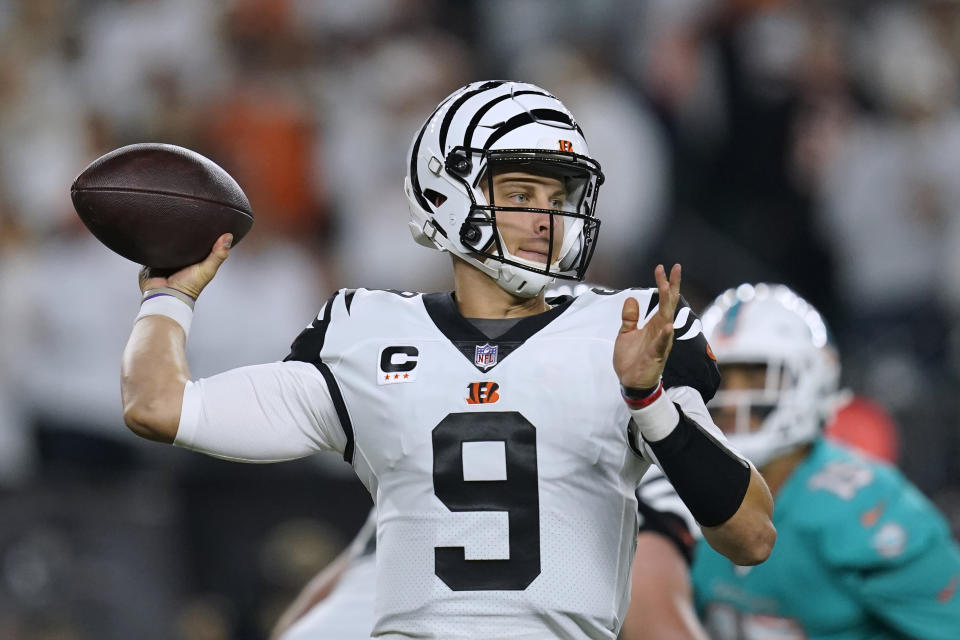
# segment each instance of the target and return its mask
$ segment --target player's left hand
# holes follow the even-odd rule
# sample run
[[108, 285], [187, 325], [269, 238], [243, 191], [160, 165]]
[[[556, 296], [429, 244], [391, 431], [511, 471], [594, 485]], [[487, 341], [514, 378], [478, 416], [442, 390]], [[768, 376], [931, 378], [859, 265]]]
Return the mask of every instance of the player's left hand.
[[638, 328], [639, 316], [639, 304], [635, 298], [630, 297], [625, 300], [622, 311], [622, 324], [614, 346], [613, 365], [622, 385], [634, 388], [652, 388], [658, 385], [672, 346], [674, 329], [674, 316], [680, 296], [681, 266], [675, 263], [668, 278], [663, 264], [656, 267], [655, 275], [659, 296], [659, 305], [657, 310], [643, 326]]

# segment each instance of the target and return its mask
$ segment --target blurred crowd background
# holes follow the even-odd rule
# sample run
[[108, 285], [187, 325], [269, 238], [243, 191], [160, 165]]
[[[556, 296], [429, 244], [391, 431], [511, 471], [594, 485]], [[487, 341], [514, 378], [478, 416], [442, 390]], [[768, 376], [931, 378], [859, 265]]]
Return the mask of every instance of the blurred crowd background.
[[785, 282], [820, 308], [833, 326], [848, 389], [883, 410], [896, 426], [902, 470], [960, 526], [960, 392], [960, 0], [221, 0], [0, 0], [0, 638], [39, 640], [241, 640], [263, 638], [282, 606], [354, 535], [371, 503], [345, 463], [328, 456], [264, 467], [232, 464], [137, 440], [121, 423], [118, 360], [138, 307], [137, 266], [109, 252], [81, 226], [68, 198], [71, 181], [94, 158], [125, 143], [157, 141], [187, 146], [212, 158], [238, 179], [256, 211], [256, 224], [199, 302], [188, 351], [194, 376], [285, 357], [290, 342], [334, 289], [345, 286], [429, 290], [450, 288], [448, 258], [410, 242], [402, 187], [407, 149], [414, 131], [442, 97], [469, 80], [507, 77], [541, 84], [565, 101], [580, 121], [608, 178], [600, 197], [601, 234], [589, 281], [615, 287], [651, 284], [654, 264], [683, 262], [685, 297], [699, 310], [724, 289], [744, 281]]

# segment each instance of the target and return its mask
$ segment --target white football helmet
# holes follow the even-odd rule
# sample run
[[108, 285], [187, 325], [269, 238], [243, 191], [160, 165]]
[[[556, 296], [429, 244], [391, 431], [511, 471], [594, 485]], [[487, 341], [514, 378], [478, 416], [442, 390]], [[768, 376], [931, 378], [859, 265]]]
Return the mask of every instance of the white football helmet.
[[[451, 252], [492, 277], [504, 290], [523, 298], [540, 294], [556, 278], [581, 280], [594, 252], [600, 222], [595, 216], [597, 195], [604, 178], [598, 162], [590, 157], [582, 131], [565, 106], [555, 96], [532, 84], [507, 81], [488, 81], [469, 84], [444, 99], [414, 137], [409, 155], [409, 172], [404, 183], [410, 211], [410, 228], [415, 240], [422, 245]], [[481, 188], [484, 180], [491, 195], [494, 170], [499, 163], [559, 177], [567, 184], [567, 198], [561, 210], [506, 206], [486, 201]], [[546, 264], [519, 258], [508, 251], [497, 227], [497, 211], [524, 211], [550, 214], [550, 246]], [[554, 256], [554, 227], [557, 216], [563, 216], [563, 235], [559, 251]]]
[[[840, 370], [839, 360], [825, 324], [818, 311], [786, 286], [771, 284], [743, 284], [720, 295], [702, 314], [703, 330], [722, 370], [725, 365], [740, 364], [765, 365], [765, 386], [760, 390], [719, 390], [707, 406], [713, 411], [733, 409], [735, 430], [726, 434], [731, 444], [759, 467], [815, 439], [836, 409], [841, 397], [838, 390]], [[751, 430], [751, 415], [762, 416], [760, 428]]]

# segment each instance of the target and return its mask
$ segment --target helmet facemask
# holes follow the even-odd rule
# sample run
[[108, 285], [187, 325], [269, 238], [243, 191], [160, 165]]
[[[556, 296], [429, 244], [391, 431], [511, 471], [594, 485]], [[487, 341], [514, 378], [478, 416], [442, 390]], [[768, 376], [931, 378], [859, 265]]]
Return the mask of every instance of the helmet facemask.
[[[469, 212], [459, 231], [459, 241], [486, 264], [499, 263], [549, 277], [576, 280], [582, 279], [595, 249], [600, 222], [594, 215], [599, 188], [603, 178], [597, 163], [590, 158], [570, 152], [551, 152], [540, 149], [499, 151], [457, 147], [448, 155], [447, 171], [463, 184], [472, 201]], [[509, 170], [556, 178], [563, 182], [566, 194], [562, 205], [555, 209], [526, 207], [495, 202], [494, 177]], [[497, 216], [506, 212], [521, 212], [532, 215], [545, 214], [550, 217], [546, 261], [542, 263], [517, 256], [511, 253], [498, 226]], [[466, 181], [472, 171], [465, 176], [455, 169], [459, 166], [478, 166], [477, 177], [472, 184]]]
[[799, 447], [813, 439], [820, 431], [827, 412], [826, 406], [816, 407], [819, 398], [823, 395], [811, 387], [816, 383], [799, 363], [786, 359], [773, 358], [765, 362], [724, 363], [721, 367], [721, 376], [731, 376], [730, 368], [736, 367], [756, 370], [763, 382], [750, 388], [720, 389], [708, 404], [713, 419], [724, 431], [731, 444], [758, 466], [762, 466], [775, 458]]

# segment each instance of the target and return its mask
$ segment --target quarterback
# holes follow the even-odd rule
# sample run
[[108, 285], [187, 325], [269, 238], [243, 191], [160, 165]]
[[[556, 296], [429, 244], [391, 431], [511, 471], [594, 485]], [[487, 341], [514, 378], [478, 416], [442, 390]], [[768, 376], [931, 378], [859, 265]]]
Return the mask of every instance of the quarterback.
[[910, 638], [921, 640], [951, 640], [960, 637], [960, 552], [939, 512], [895, 469], [823, 438], [821, 431], [837, 403], [839, 362], [820, 313], [783, 285], [744, 285], [721, 295], [703, 314], [704, 330], [717, 354], [725, 380], [709, 406], [715, 420], [735, 446], [758, 465], [776, 496], [777, 546], [765, 564], [744, 568], [701, 545], [696, 554], [693, 575], [697, 603], [712, 639], [719, 640], [846, 640]]
[[232, 370], [205, 379], [191, 380], [184, 351], [194, 301], [228, 255], [230, 236], [221, 236], [206, 259], [165, 278], [142, 272], [143, 302], [123, 356], [122, 389], [125, 422], [137, 434], [223, 458], [251, 462], [285, 461], [321, 450], [339, 451], [371, 493], [377, 514], [376, 594], [372, 635], [379, 638], [615, 638], [626, 613], [637, 528], [636, 485], [652, 463], [662, 468], [716, 550], [743, 566], [763, 562], [773, 546], [772, 499], [756, 468], [728, 446], [704, 407], [719, 379], [698, 319], [680, 297], [680, 267], [655, 269], [656, 288], [615, 292], [598, 290], [576, 297], [547, 298], [543, 292], [555, 277], [581, 280], [593, 255], [600, 223], [595, 211], [603, 175], [576, 121], [559, 100], [539, 87], [505, 80], [467, 84], [443, 100], [412, 139], [405, 185], [414, 240], [452, 255], [455, 291], [432, 293], [354, 289], [334, 292], [282, 361]]

